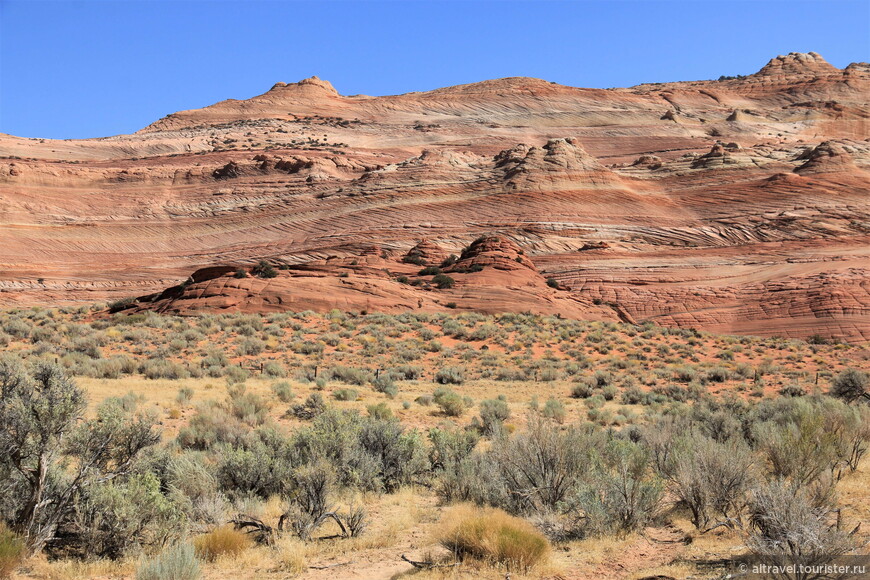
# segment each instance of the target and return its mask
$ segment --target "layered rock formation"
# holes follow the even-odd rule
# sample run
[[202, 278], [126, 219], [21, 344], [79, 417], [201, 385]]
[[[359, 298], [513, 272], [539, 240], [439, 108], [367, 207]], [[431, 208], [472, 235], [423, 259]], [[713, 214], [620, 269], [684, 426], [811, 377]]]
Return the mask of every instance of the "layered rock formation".
[[[777, 57], [752, 76], [720, 80], [659, 84], [608, 90], [580, 89], [529, 78], [511, 78], [390, 97], [342, 96], [330, 83], [316, 78], [275, 86], [262, 96], [169, 115], [135, 134], [98, 139], [57, 141], [0, 136], [0, 303], [21, 305], [73, 303], [161, 293], [200, 269], [218, 265], [250, 267], [262, 259], [288, 267], [276, 279], [234, 278], [232, 272], [196, 282], [150, 304], [185, 312], [199, 307], [256, 309], [353, 307], [357, 309], [445, 308], [450, 301], [462, 308], [563, 311], [568, 315], [697, 326], [727, 332], [805, 336], [819, 334], [853, 341], [870, 340], [867, 274], [870, 245], [870, 105], [870, 66], [861, 62], [839, 70], [811, 52]], [[445, 269], [458, 281], [454, 290], [427, 290], [395, 281], [425, 265], [437, 266], [479, 237], [495, 234], [513, 249], [490, 248], [482, 271], [466, 256]], [[565, 291], [547, 287], [545, 277], [556, 279]], [[520, 298], [517, 288], [534, 288], [533, 295]]]
[[169, 288], [160, 293], [140, 297], [134, 302], [123, 305], [123, 309], [131, 311], [153, 310], [178, 314], [187, 314], [198, 311], [221, 311], [266, 312], [310, 309], [322, 312], [333, 310], [399, 312], [408, 310], [435, 311], [473, 311], [491, 313], [518, 311], [597, 320], [618, 320], [618, 315], [609, 307], [595, 304], [592, 300], [550, 287], [531, 261], [515, 243], [498, 236], [481, 237], [463, 251], [461, 257], [445, 270], [421, 269], [418, 263], [428, 257], [447, 254], [434, 243], [423, 241], [401, 260], [379, 247], [368, 247], [356, 257], [333, 257], [296, 266], [284, 266], [264, 277], [257, 270], [234, 265], [217, 266], [198, 270], [183, 284]]

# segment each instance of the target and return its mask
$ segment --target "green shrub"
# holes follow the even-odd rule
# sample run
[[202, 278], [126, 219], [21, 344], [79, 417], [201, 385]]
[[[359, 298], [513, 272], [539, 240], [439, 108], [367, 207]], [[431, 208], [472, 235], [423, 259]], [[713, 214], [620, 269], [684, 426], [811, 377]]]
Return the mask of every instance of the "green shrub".
[[601, 394], [597, 394], [585, 400], [585, 404], [588, 408], [593, 409], [599, 408], [603, 406], [606, 402], [604, 396]]
[[394, 415], [386, 403], [382, 402], [376, 404], [367, 406], [368, 415], [374, 419], [381, 420], [389, 420], [394, 418]]
[[264, 260], [261, 260], [252, 270], [253, 274], [261, 278], [274, 278], [278, 275], [277, 272], [271, 264]]
[[454, 264], [460, 258], [455, 254], [451, 254], [445, 258], [443, 262], [441, 262], [441, 268], [448, 268]]
[[566, 410], [564, 404], [556, 398], [549, 398], [546, 402], [541, 412], [544, 417], [555, 421], [560, 424], [564, 423], [566, 416]]
[[838, 461], [838, 450], [841, 433], [832, 429], [836, 413], [827, 414], [821, 406], [803, 398], [783, 398], [774, 402], [770, 409], [760, 405], [754, 409], [758, 415], [770, 411], [776, 415], [764, 421], [763, 416], [752, 422], [752, 434], [755, 447], [767, 461], [768, 470], [773, 478], [785, 479], [799, 486], [808, 486], [833, 470]]
[[269, 407], [269, 402], [264, 398], [257, 394], [248, 392], [244, 383], [230, 387], [225, 407], [230, 414], [234, 417], [253, 427], [263, 424], [267, 418]]
[[599, 370], [594, 373], [592, 379], [594, 386], [600, 387], [604, 387], [610, 384], [613, 380], [612, 375], [608, 372]]
[[373, 386], [376, 391], [385, 394], [390, 398], [394, 398], [398, 393], [398, 388], [392, 379], [388, 375], [384, 375], [377, 378], [373, 381]]
[[439, 406], [444, 414], [451, 417], [456, 417], [460, 416], [464, 413], [466, 406], [464, 400], [457, 394], [451, 390], [446, 388], [438, 388], [433, 394], [432, 401]]
[[652, 427], [647, 436], [658, 474], [666, 481], [671, 494], [690, 510], [692, 522], [699, 529], [704, 529], [715, 516], [725, 520], [740, 514], [748, 490], [755, 480], [754, 457], [742, 439], [729, 441], [721, 443], [702, 435], [682, 435], [679, 428], [665, 429]]
[[707, 380], [718, 383], [724, 382], [730, 379], [732, 373], [727, 369], [723, 367], [714, 367], [707, 370], [706, 374]]
[[133, 297], [128, 297], [124, 298], [108, 303], [108, 310], [112, 313], [118, 312], [134, 305], [137, 303], [137, 298]]
[[250, 378], [251, 372], [239, 366], [228, 366], [224, 371], [227, 383], [230, 385], [241, 383]]
[[682, 366], [674, 369], [674, 379], [680, 382], [685, 383], [689, 383], [693, 381], [697, 380], [698, 374], [696, 369], [692, 367], [688, 366]]
[[263, 367], [263, 375], [274, 378], [280, 378], [287, 377], [287, 371], [285, 367], [279, 363], [275, 362], [266, 362]]
[[508, 381], [512, 382], [519, 381], [528, 380], [528, 377], [525, 371], [521, 369], [516, 369], [509, 367], [501, 367], [496, 370], [495, 379], [499, 381]]
[[433, 266], [428, 266], [419, 271], [417, 275], [423, 276], [427, 276], [431, 275], [433, 276], [441, 274], [442, 272], [441, 268]]
[[312, 464], [303, 466], [296, 469], [292, 477], [293, 487], [286, 511], [281, 517], [282, 525], [285, 521], [291, 530], [302, 540], [309, 540], [314, 531], [324, 523], [329, 513], [328, 503], [335, 483], [335, 475], [331, 465], [322, 460]]
[[[838, 557], [849, 552], [853, 547], [852, 537], [836, 525], [832, 507], [824, 496], [808, 492], [793, 484], [782, 480], [775, 480], [754, 490], [749, 499], [750, 535], [747, 544], [753, 554], [763, 562], [768, 564], [814, 566], [830, 564]], [[796, 575], [796, 578], [821, 577]]]
[[204, 453], [192, 451], [184, 451], [171, 457], [167, 454], [157, 453], [151, 458], [155, 465], [155, 469], [160, 471], [167, 487], [172, 490], [171, 495], [173, 502], [186, 513], [188, 519], [198, 523], [217, 524], [226, 521], [227, 504], [223, 496], [218, 491], [218, 481], [214, 471], [211, 458]]
[[184, 366], [173, 362], [162, 359], [144, 361], [142, 365], [141, 370], [142, 374], [148, 379], [154, 380], [159, 379], [166, 379], [175, 380], [188, 378], [190, 374]]
[[333, 394], [334, 398], [339, 401], [356, 401], [358, 397], [358, 393], [355, 389], [347, 388], [336, 390]]
[[193, 389], [190, 387], [182, 387], [178, 392], [176, 396], [176, 402], [180, 405], [185, 405], [189, 404], [193, 397], [194, 393]]
[[423, 373], [423, 368], [419, 366], [405, 365], [400, 365], [389, 370], [388, 376], [394, 380], [417, 380], [421, 378]]
[[258, 338], [248, 337], [241, 341], [237, 347], [236, 351], [239, 356], [253, 356], [261, 354], [265, 347], [265, 343]]
[[435, 284], [437, 288], [442, 289], [449, 289], [455, 287], [455, 280], [451, 277], [444, 274], [439, 274], [434, 276], [432, 280], [433, 284]]
[[460, 385], [464, 383], [464, 373], [462, 369], [457, 367], [445, 367], [438, 370], [435, 376], [435, 382], [442, 384], [451, 384]]
[[779, 395], [786, 397], [799, 397], [804, 396], [807, 394], [805, 389], [800, 385], [795, 383], [791, 383], [783, 387], [779, 390]]
[[353, 385], [362, 386], [370, 382], [374, 379], [372, 373], [364, 369], [359, 369], [339, 365], [331, 368], [327, 371], [330, 379]]
[[221, 448], [216, 471], [216, 479], [221, 489], [231, 498], [258, 497], [266, 500], [272, 495], [285, 492], [291, 469], [291, 457], [290, 442], [275, 431], [268, 429], [260, 429], [245, 438], [238, 446]]
[[136, 572], [136, 580], [197, 580], [201, 574], [201, 568], [193, 545], [184, 543], [166, 549], [156, 556], [141, 562]]
[[[580, 481], [590, 462], [588, 454], [594, 445], [588, 433], [572, 429], [563, 431], [557, 426], [538, 417], [530, 416], [527, 431], [514, 434], [509, 438], [495, 439], [488, 455], [494, 465], [494, 473], [483, 475], [488, 482], [484, 488], [485, 495], [469, 498], [502, 507], [512, 513], [529, 514], [537, 512], [556, 511]], [[500, 485], [504, 491], [497, 490]]]
[[323, 352], [325, 348], [324, 343], [308, 340], [304, 341], [295, 341], [289, 346], [293, 352], [298, 354], [309, 355], [319, 354]]
[[338, 484], [356, 487], [363, 490], [392, 492], [400, 486], [419, 478], [428, 469], [423, 446], [418, 433], [414, 431], [406, 432], [397, 420], [382, 420], [371, 417], [364, 417], [355, 411], [329, 409], [317, 417], [310, 427], [297, 431], [295, 445], [303, 461], [314, 461], [318, 458], [327, 458], [335, 471]]
[[485, 400], [480, 403], [480, 417], [484, 433], [494, 435], [500, 432], [504, 421], [510, 417], [510, 411], [506, 401], [499, 399]]
[[[85, 393], [56, 365], [38, 360], [28, 369], [13, 357], [0, 357], [0, 439], [3, 451], [0, 455], [0, 519], [20, 522], [23, 526], [22, 534], [29, 552], [39, 552], [48, 540], [59, 533], [58, 528], [74, 510], [76, 500], [89, 496], [100, 483], [127, 475], [141, 452], [159, 442], [160, 434], [154, 430], [155, 417], [147, 413], [126, 411], [117, 400], [109, 399], [99, 405], [93, 418], [83, 419], [86, 403]], [[37, 503], [31, 498], [41, 498]]]
[[160, 481], [152, 471], [132, 476], [124, 481], [114, 480], [92, 486], [74, 505], [75, 526], [67, 529], [62, 523], [60, 532], [66, 539], [65, 547], [68, 554], [86, 558], [96, 557], [100, 558], [119, 559], [142, 546], [160, 546], [183, 531], [184, 525], [183, 513], [160, 491]]
[[128, 357], [124, 356], [115, 356], [110, 358], [91, 361], [90, 364], [80, 366], [75, 370], [75, 374], [80, 374], [91, 377], [96, 378], [118, 379], [127, 371], [137, 371], [139, 366]]
[[865, 372], [850, 368], [839, 373], [833, 381], [830, 393], [833, 396], [841, 398], [848, 402], [868, 397], [868, 388], [870, 388], [870, 375]]
[[623, 534], [642, 529], [651, 522], [657, 514], [662, 497], [663, 487], [660, 479], [649, 470], [649, 455], [646, 449], [635, 443], [621, 439], [611, 439], [600, 452], [589, 482], [581, 487], [572, 507], [579, 507], [588, 516], [584, 525], [586, 533], [615, 533]]
[[177, 441], [182, 448], [198, 450], [202, 451], [211, 449], [221, 443], [227, 443], [233, 445], [238, 445], [248, 432], [248, 428], [238, 419], [230, 415], [224, 407], [211, 401], [197, 406], [197, 412], [190, 420], [186, 426], [181, 428], [177, 437]]
[[276, 398], [283, 403], [289, 403], [295, 396], [289, 383], [285, 381], [281, 381], [273, 384], [271, 388]]
[[326, 406], [324, 402], [323, 397], [320, 393], [316, 392], [310, 394], [303, 403], [293, 406], [289, 413], [300, 419], [309, 420], [318, 416], [326, 410]]

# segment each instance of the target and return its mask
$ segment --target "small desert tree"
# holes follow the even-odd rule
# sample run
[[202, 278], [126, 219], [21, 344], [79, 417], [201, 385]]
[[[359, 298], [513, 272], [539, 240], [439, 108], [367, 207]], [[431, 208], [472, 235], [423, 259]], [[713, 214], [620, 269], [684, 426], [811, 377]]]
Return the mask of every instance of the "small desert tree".
[[546, 526], [547, 519], [542, 520], [549, 535], [566, 538], [615, 533], [622, 535], [642, 528], [654, 518], [660, 506], [663, 489], [662, 480], [651, 470], [649, 450], [639, 444], [623, 438], [614, 438], [597, 445], [592, 455], [592, 466], [575, 488], [567, 504], [568, 526], [563, 528]]
[[264, 260], [260, 260], [258, 264], [253, 268], [252, 273], [257, 276], [263, 278], [274, 278], [277, 276], [277, 272], [271, 264]]
[[773, 478], [783, 478], [802, 486], [809, 485], [833, 470], [837, 463], [838, 443], [841, 435], [831, 429], [832, 423], [818, 407], [799, 400], [783, 410], [783, 414], [775, 419], [755, 424], [752, 429], [756, 448], [767, 461], [770, 474]]
[[668, 491], [690, 510], [693, 524], [699, 529], [705, 529], [713, 518], [723, 518], [723, 522], [739, 521], [748, 488], [753, 483], [755, 458], [742, 439], [732, 439], [721, 443], [698, 433], [680, 434], [678, 430], [668, 429], [662, 437], [650, 429], [646, 438], [656, 470], [667, 483]]
[[643, 447], [626, 440], [615, 439], [608, 442], [602, 452], [594, 483], [600, 490], [600, 498], [603, 509], [614, 528], [619, 532], [626, 533], [642, 528], [655, 516], [662, 494], [662, 486], [660, 480], [651, 473], [649, 455]]
[[[747, 544], [751, 551], [768, 564], [795, 564], [807, 566], [815, 566], [827, 564], [852, 549], [851, 537], [839, 529], [832, 521], [832, 503], [829, 495], [802, 487], [794, 482], [778, 479], [754, 490], [749, 499], [750, 532]], [[790, 578], [801, 579], [819, 578], [809, 572], [806, 576], [799, 572]]]
[[870, 393], [867, 392], [870, 387], [870, 376], [865, 372], [850, 368], [838, 374], [834, 379], [830, 393], [833, 396], [841, 398], [848, 402], [851, 402], [862, 398], [866, 399], [870, 399]]
[[593, 446], [589, 433], [574, 429], [565, 431], [539, 417], [530, 415], [528, 432], [494, 441], [490, 453], [499, 469], [501, 478], [508, 493], [508, 502], [504, 507], [513, 513], [531, 513], [543, 511], [554, 511], [568, 496], [590, 465], [589, 451]]
[[0, 499], [0, 516], [23, 538], [30, 553], [38, 551], [52, 538], [61, 520], [70, 513], [76, 500], [87, 487], [109, 481], [128, 472], [140, 451], [158, 441], [160, 435], [153, 430], [154, 418], [130, 413], [117, 401], [110, 400], [99, 408], [95, 419], [85, 422], [81, 418], [86, 405], [84, 393], [57, 365], [41, 362], [36, 363], [29, 372], [18, 359], [0, 358]]

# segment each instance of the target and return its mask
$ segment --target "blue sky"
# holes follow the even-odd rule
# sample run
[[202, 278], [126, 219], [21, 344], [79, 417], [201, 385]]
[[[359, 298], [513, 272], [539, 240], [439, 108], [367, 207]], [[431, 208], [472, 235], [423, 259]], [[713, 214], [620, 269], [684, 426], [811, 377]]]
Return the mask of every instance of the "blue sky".
[[600, 1], [386, 1], [160, 1], [82, 1], [0, 0], [0, 132], [30, 137], [85, 138], [132, 132], [171, 112], [204, 106], [228, 98], [244, 99], [265, 92], [277, 81], [292, 82], [315, 74], [332, 82], [341, 94], [396, 94], [508, 76], [532, 76], [572, 86], [595, 87], [631, 86], [638, 83], [704, 79], [755, 72], [777, 54], [815, 50], [837, 67], [870, 59], [870, 0]]

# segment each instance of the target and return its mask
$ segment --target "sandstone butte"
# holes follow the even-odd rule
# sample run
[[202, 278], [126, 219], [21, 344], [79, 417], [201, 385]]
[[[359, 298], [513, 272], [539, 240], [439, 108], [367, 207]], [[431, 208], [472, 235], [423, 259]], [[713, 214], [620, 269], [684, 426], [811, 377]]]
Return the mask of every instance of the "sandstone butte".
[[[344, 96], [317, 76], [291, 84], [279, 83], [262, 95], [168, 115], [134, 134], [83, 140], [54, 140], [0, 136], [0, 306], [53, 305], [142, 297], [128, 307], [168, 312], [314, 310], [530, 311], [601, 320], [646, 321], [719, 332], [802, 337], [817, 335], [855, 342], [870, 340], [870, 139], [870, 64], [857, 62], [839, 70], [814, 52], [775, 57], [755, 75], [714, 81], [659, 83], [607, 90], [574, 88], [532, 78], [508, 78], [397, 96]], [[443, 270], [456, 284], [440, 289], [420, 268], [440, 265], [451, 253], [462, 258]], [[279, 268], [276, 278], [234, 277], [239, 266], [249, 272], [262, 259]]]

